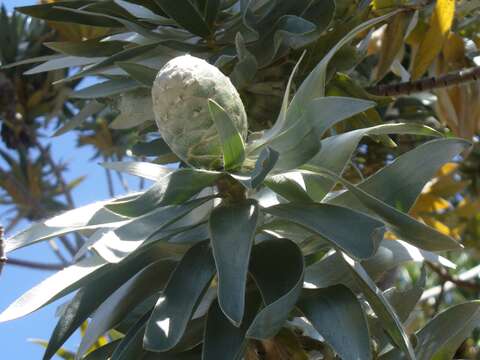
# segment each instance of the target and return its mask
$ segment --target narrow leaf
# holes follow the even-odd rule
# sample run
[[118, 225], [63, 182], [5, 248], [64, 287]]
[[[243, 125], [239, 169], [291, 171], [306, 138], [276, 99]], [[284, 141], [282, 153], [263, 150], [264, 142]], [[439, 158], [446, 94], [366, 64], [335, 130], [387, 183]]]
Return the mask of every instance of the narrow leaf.
[[140, 303], [154, 294], [163, 289], [176, 264], [173, 260], [163, 260], [154, 263], [147, 267], [119, 288], [107, 299], [100, 305], [93, 315], [85, 333], [82, 338], [81, 343], [77, 351], [77, 357], [81, 358], [95, 343], [98, 338], [118, 324], [131, 311]]
[[374, 283], [360, 264], [343, 253], [343, 258], [355, 280], [375, 313], [381, 321], [382, 325], [393, 341], [404, 353], [407, 359], [412, 360], [416, 359], [412, 345], [401, 323], [392, 307], [385, 298], [383, 294]]
[[203, 294], [209, 285], [215, 272], [215, 264], [208, 243], [202, 242], [192, 247], [185, 255], [173, 273], [162, 296], [157, 303], [153, 312], [147, 324], [144, 340], [144, 348], [151, 351], [163, 352], [172, 349], [180, 340], [186, 329], [188, 322], [192, 316]]
[[152, 86], [158, 70], [153, 69], [149, 67], [139, 64], [131, 62], [117, 62], [116, 65], [118, 66], [130, 75], [130, 77], [138, 82], [143, 85], [148, 87]]
[[233, 177], [243, 184], [246, 188], [251, 189], [258, 187], [273, 168], [278, 160], [279, 154], [274, 150], [268, 147], [263, 149], [255, 163], [255, 167], [250, 173], [244, 174], [231, 174], [232, 178]]
[[90, 86], [74, 92], [71, 95], [71, 97], [82, 99], [93, 99], [111, 96], [114, 95], [138, 88], [140, 85], [137, 81], [127, 78], [109, 80], [96, 84]]
[[61, 235], [87, 228], [103, 227], [103, 224], [121, 223], [126, 219], [104, 209], [104, 205], [109, 202], [106, 201], [102, 202], [97, 202], [67, 211], [45, 221], [36, 223], [6, 240], [5, 252], [10, 252], [23, 247]]
[[217, 300], [214, 301], [210, 307], [208, 314], [204, 340], [202, 359], [207, 360], [227, 359], [238, 360], [242, 359], [246, 341], [245, 335], [259, 308], [260, 302], [259, 296], [249, 296], [246, 305], [246, 311], [241, 326], [238, 327], [234, 326], [221, 310]]
[[[374, 255], [383, 234], [381, 230], [383, 223], [363, 214], [346, 208], [317, 203], [286, 203], [263, 209], [263, 211], [274, 216], [286, 219], [305, 227], [321, 236], [327, 240], [334, 246], [343, 250], [357, 259], [366, 259]], [[351, 236], [353, 232], [356, 236]]]
[[283, 326], [299, 297], [303, 283], [304, 267], [303, 255], [297, 245], [292, 241], [285, 239], [274, 239], [266, 241], [260, 243], [253, 248], [250, 268], [252, 276], [260, 290], [265, 306], [256, 316], [248, 330], [247, 337], [258, 339], [266, 339], [275, 335]]
[[[384, 221], [388, 228], [403, 240], [423, 249], [433, 251], [452, 250], [461, 249], [462, 245], [450, 237], [439, 232], [423, 223], [418, 221], [409, 215], [385, 203], [358, 187], [341, 178], [329, 171], [324, 169], [313, 170], [319, 174], [321, 173], [339, 182], [349, 190], [363, 206], [367, 211], [360, 209], [359, 210], [370, 214]], [[328, 203], [344, 206], [351, 208], [356, 208], [351, 204], [347, 204], [337, 201], [333, 198]]]
[[211, 186], [222, 174], [218, 172], [213, 172], [187, 168], [183, 168], [175, 171], [160, 179], [148, 190], [141, 195], [131, 200], [112, 203], [106, 206], [110, 210], [121, 215], [133, 217], [142, 215], [160, 206], [164, 206], [183, 203], [197, 194], [206, 187]]
[[81, 125], [87, 118], [103, 110], [106, 106], [94, 100], [87, 103], [80, 111], [80, 112], [66, 122], [60, 129], [56, 130], [53, 135], [54, 137], [62, 135], [69, 131], [74, 129]]
[[250, 255], [258, 219], [258, 204], [251, 201], [247, 201], [240, 203], [226, 204], [215, 208], [210, 215], [209, 226], [211, 237], [211, 242], [218, 274], [218, 294], [219, 304], [222, 310], [230, 321], [237, 326], [241, 325], [244, 313], [246, 285]]
[[130, 261], [125, 262], [105, 274], [96, 281], [90, 283], [83, 287], [68, 304], [63, 310], [51, 337], [43, 359], [45, 360], [50, 359], [54, 356], [57, 351], [82, 323], [87, 320], [98, 307], [104, 301], [116, 290], [149, 263], [145, 261], [145, 257], [137, 257]]
[[208, 37], [211, 33], [208, 25], [202, 17], [197, 8], [193, 6], [189, 0], [180, 1], [170, 0], [155, 0], [162, 10], [178, 23], [182, 27], [194, 34], [204, 38]]
[[311, 322], [314, 327], [332, 348], [342, 359], [349, 360], [370, 360], [372, 357], [370, 345], [369, 331], [366, 316], [362, 308], [355, 295], [346, 287], [342, 285], [312, 290], [305, 289], [299, 302], [298, 306], [307, 319]]
[[149, 162], [140, 162], [132, 161], [130, 162], [114, 162], [102, 163], [101, 165], [106, 168], [112, 170], [125, 173], [154, 181], [158, 180], [162, 177], [168, 175], [174, 171], [174, 169], [164, 166], [156, 164]]
[[355, 38], [357, 34], [368, 29], [369, 28], [386, 20], [400, 11], [394, 11], [383, 16], [369, 20], [361, 24], [349, 32], [346, 36], [336, 43], [334, 47], [330, 50], [310, 74], [303, 82], [291, 102], [287, 115], [289, 121], [300, 117], [309, 101], [316, 98], [325, 96], [325, 87], [327, 72], [327, 68], [332, 58], [343, 46], [347, 44]]
[[208, 99], [208, 104], [210, 115], [218, 131], [223, 151], [224, 168], [227, 170], [238, 168], [243, 162], [245, 158], [245, 149], [242, 137], [230, 117], [222, 107], [212, 99]]

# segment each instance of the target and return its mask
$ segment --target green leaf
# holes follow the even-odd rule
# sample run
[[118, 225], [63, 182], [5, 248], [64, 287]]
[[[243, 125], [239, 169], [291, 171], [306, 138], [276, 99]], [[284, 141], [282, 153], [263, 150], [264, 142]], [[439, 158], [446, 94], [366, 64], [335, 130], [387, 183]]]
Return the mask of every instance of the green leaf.
[[36, 63], [46, 61], [58, 59], [64, 59], [64, 56], [56, 54], [54, 55], [49, 55], [34, 57], [14, 62], [10, 63], [0, 66], [0, 69], [3, 70], [9, 69], [15, 67], [23, 65], [28, 64]]
[[245, 315], [240, 326], [234, 326], [221, 310], [217, 300], [212, 303], [209, 310], [207, 318], [207, 324], [205, 332], [202, 359], [207, 360], [227, 359], [238, 360], [242, 359], [246, 341], [245, 335], [259, 308], [260, 304], [259, 296], [252, 295], [247, 298]]
[[82, 338], [81, 343], [77, 351], [77, 356], [82, 357], [96, 342], [98, 338], [123, 320], [135, 307], [154, 294], [163, 289], [176, 264], [173, 260], [163, 260], [154, 263], [148, 266], [119, 288], [107, 299], [101, 304], [92, 316], [86, 331]]
[[115, 4], [121, 7], [136, 18], [148, 21], [155, 23], [163, 23], [168, 20], [162, 16], [156, 14], [147, 7], [146, 6], [142, 6], [133, 2], [120, 0], [114, 0]]
[[[383, 234], [380, 230], [384, 224], [375, 219], [358, 212], [345, 208], [326, 204], [314, 203], [289, 203], [276, 205], [262, 210], [267, 213], [299, 224], [318, 234], [330, 242], [334, 246], [343, 250], [352, 256], [358, 259], [366, 259], [374, 255]], [[352, 231], [356, 234], [352, 238]]]
[[[419, 249], [409, 244], [402, 241], [388, 240], [383, 240], [374, 256], [366, 260], [361, 263], [368, 274], [373, 280], [380, 280], [383, 275], [388, 271], [408, 262], [422, 263], [426, 261], [455, 269], [455, 264], [444, 258], [434, 253]], [[343, 284], [351, 288], [355, 285], [347, 267], [337, 254], [333, 254], [326, 257], [320, 261], [309, 266], [306, 271], [305, 276], [305, 282], [309, 283], [317, 287], [326, 287], [338, 284]]]
[[257, 339], [266, 339], [275, 335], [283, 326], [300, 295], [303, 283], [304, 267], [304, 261], [302, 253], [295, 243], [286, 239], [272, 239], [260, 243], [253, 248], [252, 252], [250, 268], [251, 274], [262, 295], [265, 306], [256, 316], [248, 330], [247, 337]]
[[153, 86], [153, 83], [157, 74], [158, 70], [139, 64], [131, 62], [117, 62], [116, 65], [118, 66], [126, 72], [127, 72], [130, 77], [138, 82], [143, 85], [149, 87]]
[[[400, 156], [391, 163], [358, 185], [358, 187], [376, 197], [391, 206], [397, 207], [403, 211], [408, 212], [415, 202], [425, 184], [432, 178], [433, 178], [442, 165], [451, 161], [455, 157], [460, 154], [471, 146], [469, 142], [462, 139], [451, 138], [433, 140], [419, 146]], [[339, 196], [331, 202], [341, 205], [353, 206], [358, 209], [362, 208], [358, 200], [354, 200], [355, 196], [347, 192]]]
[[[99, 237], [91, 247], [101, 256], [109, 262], [115, 263], [120, 261], [139, 248], [153, 241], [157, 241], [164, 240], [171, 235], [179, 232], [183, 232], [184, 228], [174, 229], [158, 239], [151, 238], [169, 225], [177, 221], [199, 207], [212, 199], [212, 197], [203, 197], [178, 205], [173, 205], [161, 207], [143, 216], [138, 217], [115, 229], [108, 231], [102, 231]], [[169, 247], [174, 253], [183, 249], [180, 245], [168, 244], [163, 242], [165, 247]]]
[[[302, 178], [300, 174], [291, 172], [293, 173], [288, 173], [275, 175], [268, 177], [264, 182], [265, 185], [279, 195], [291, 202], [309, 202], [313, 201], [308, 194], [305, 189], [304, 183]], [[293, 179], [291, 178], [297, 175], [299, 179]]]
[[302, 254], [307, 254], [312, 251], [313, 252], [317, 251], [320, 248], [325, 248], [330, 246], [326, 240], [307, 229], [293, 222], [282, 219], [276, 218], [258, 228], [265, 234], [269, 234], [279, 238], [286, 238], [295, 242], [302, 250]]
[[210, 98], [208, 104], [210, 115], [214, 123], [219, 134], [220, 141], [222, 146], [224, 167], [227, 170], [237, 169], [243, 162], [245, 158], [245, 149], [243, 140], [241, 135], [235, 126], [229, 115], [227, 113], [220, 105]]
[[94, 350], [89, 353], [81, 360], [104, 360], [109, 358], [113, 353], [120, 342], [122, 340], [115, 340]]
[[72, 118], [67, 121], [62, 127], [55, 131], [53, 137], [59, 136], [64, 134], [76, 128], [82, 124], [87, 118], [103, 110], [106, 106], [94, 100], [89, 102]]
[[346, 97], [329, 96], [312, 100], [307, 107], [307, 116], [314, 125], [317, 131], [319, 138], [321, 138], [327, 130], [338, 123], [355, 115], [370, 109], [376, 105], [374, 102], [366, 100]]
[[418, 360], [449, 360], [454, 358], [455, 353], [472, 331], [480, 326], [480, 301], [471, 301], [465, 303], [453, 306], [441, 312], [431, 320], [419, 331], [416, 334], [418, 340], [416, 350]]
[[16, 7], [16, 11], [20, 12], [27, 15], [45, 20], [74, 23], [88, 25], [102, 27], [118, 27], [122, 26], [118, 22], [107, 19], [95, 17], [76, 14], [57, 8], [60, 7], [64, 7], [73, 9], [87, 5], [89, 5], [91, 2], [87, 0], [81, 1], [55, 1], [54, 3], [50, 3], [30, 6]]
[[125, 43], [120, 41], [100, 41], [97, 39], [91, 39], [93, 40], [77, 41], [47, 42], [42, 44], [57, 52], [67, 55], [79, 57], [97, 57], [110, 56], [124, 49]]
[[[431, 251], [458, 250], [463, 246], [453, 239], [418, 221], [409, 215], [383, 202], [356, 186], [341, 178], [328, 170], [312, 167], [310, 169], [319, 174], [324, 175], [339, 182], [347, 188], [366, 209], [368, 209], [367, 213], [381, 219], [388, 227], [393, 232], [401, 239], [410, 243], [420, 248]], [[355, 209], [355, 204], [349, 203], [337, 202], [334, 197], [328, 201], [329, 203]], [[358, 210], [363, 212], [363, 208]]]
[[219, 305], [226, 316], [234, 325], [239, 326], [242, 322], [244, 314], [246, 285], [250, 255], [258, 219], [258, 203], [251, 201], [246, 201], [239, 203], [234, 203], [217, 206], [211, 213], [209, 220], [209, 228], [212, 248], [218, 275], [218, 293]]
[[57, 351], [82, 323], [88, 319], [92, 314], [106, 299], [140, 270], [148, 265], [144, 257], [137, 257], [130, 261], [125, 262], [108, 272], [99, 279], [84, 286], [79, 291], [63, 310], [51, 337], [47, 348], [43, 358], [44, 360], [51, 359]]
[[313, 125], [307, 115], [303, 117], [270, 142], [269, 145], [270, 146], [279, 153], [279, 159], [275, 166], [275, 171], [277, 172], [284, 171], [296, 168], [304, 164], [315, 156], [320, 151], [320, 140], [314, 129]]
[[403, 323], [407, 322], [408, 318], [415, 308], [421, 297], [425, 287], [424, 281], [420, 281], [420, 284], [416, 284], [408, 289], [402, 290], [394, 288], [387, 289], [384, 293], [385, 297], [395, 310], [396, 314]]
[[111, 357], [110, 360], [119, 360], [138, 359], [142, 359], [147, 352], [143, 349], [142, 342], [144, 335], [148, 322], [150, 314], [150, 311], [145, 314], [132, 326], [129, 329], [116, 348]]
[[131, 200], [115, 202], [107, 205], [106, 208], [118, 214], [131, 217], [140, 216], [160, 206], [164, 206], [176, 204], [180, 204], [193, 197], [206, 187], [211, 186], [222, 174], [218, 172], [213, 172], [187, 168], [183, 168], [175, 171], [160, 179], [148, 190], [138, 197]]
[[140, 87], [140, 84], [135, 80], [127, 78], [122, 78], [120, 79], [109, 80], [96, 84], [95, 84], [72, 93], [71, 97], [75, 98], [84, 99], [93, 99], [106, 97], [119, 94], [127, 91], [135, 89]]
[[371, 307], [380, 320], [383, 327], [393, 341], [404, 353], [408, 360], [416, 360], [415, 355], [409, 339], [403, 327], [394, 310], [381, 291], [374, 283], [360, 264], [343, 253], [343, 260], [347, 265], [357, 284], [368, 301]]
[[253, 80], [256, 74], [258, 66], [256, 59], [248, 50], [245, 44], [245, 41], [242, 36], [240, 32], [235, 36], [235, 42], [238, 60], [229, 76], [231, 81], [237, 89], [241, 89], [249, 85]]
[[180, 340], [186, 329], [188, 323], [200, 301], [202, 296], [209, 285], [215, 273], [215, 264], [208, 243], [202, 242], [192, 247], [185, 255], [173, 273], [147, 324], [144, 340], [144, 348], [151, 351], [163, 352], [172, 349]]
[[[408, 320], [414, 310], [416, 305], [420, 299], [424, 290], [426, 279], [426, 274], [425, 267], [423, 267], [420, 279], [413, 285], [406, 289], [391, 288], [384, 291], [384, 295], [387, 300], [392, 306], [401, 322], [408, 326]], [[378, 345], [378, 349], [391, 349], [391, 342], [386, 333], [382, 330], [381, 322], [378, 318], [370, 317], [370, 327], [372, 334], [370, 336], [374, 338]], [[398, 348], [393, 351], [397, 352]]]
[[299, 302], [298, 306], [302, 312], [324, 339], [341, 358], [347, 360], [370, 360], [372, 356], [370, 345], [369, 331], [366, 316], [362, 308], [355, 295], [346, 287], [342, 285], [338, 285], [327, 288], [311, 290], [305, 289]]
[[[401, 134], [412, 134], [430, 136], [439, 136], [440, 134], [434, 130], [428, 127], [416, 124], [387, 124], [363, 129], [355, 130], [335, 136], [329, 137], [321, 141], [321, 147], [320, 151], [314, 158], [309, 161], [309, 164], [325, 168], [333, 172], [338, 175], [341, 175], [348, 164], [361, 139], [367, 135], [381, 135], [394, 133]], [[313, 178], [311, 179], [307, 177], [305, 180], [309, 194], [315, 201], [321, 201], [324, 197], [335, 185], [334, 181], [327, 179]]]
[[[126, 62], [137, 57], [137, 61], [140, 56], [145, 56], [148, 54], [152, 54], [159, 45], [158, 42], [149, 43], [132, 47], [129, 47], [109, 57], [96, 62], [90, 66], [67, 78], [62, 81], [70, 81], [74, 80], [79, 79], [88, 75], [97, 74], [103, 69], [107, 69], [119, 62]], [[127, 79], [131, 81], [131, 79]]]
[[383, 16], [366, 21], [353, 29], [343, 38], [335, 44], [335, 45], [325, 56], [303, 82], [293, 98], [286, 117], [293, 120], [287, 120], [293, 122], [295, 118], [299, 118], [304, 111], [305, 107], [312, 99], [325, 96], [325, 87], [327, 72], [327, 68], [331, 60], [334, 56], [343, 46], [347, 44], [355, 38], [357, 34], [368, 29], [369, 28], [386, 20], [401, 11], [395, 11]]
[[202, 17], [197, 8], [193, 6], [189, 0], [181, 1], [181, 2], [173, 0], [155, 0], [159, 7], [182, 27], [194, 34], [204, 38], [210, 37], [211, 33], [208, 25]]
[[126, 219], [103, 208], [107, 201], [97, 202], [71, 210], [67, 211], [47, 220], [33, 224], [28, 228], [6, 240], [5, 249], [7, 253], [26, 246], [58, 236], [83, 229], [103, 227], [107, 224], [120, 223]]
[[168, 175], [174, 171], [174, 169], [164, 166], [156, 164], [149, 162], [143, 162], [131, 161], [129, 162], [114, 162], [102, 163], [101, 166], [108, 169], [129, 174], [135, 176], [155, 181], [159, 180], [162, 177]]
[[206, 0], [206, 3], [204, 11], [205, 17], [205, 21], [210, 28], [212, 29], [214, 25], [215, 21], [220, 10], [221, 0]]
[[306, 54], [306, 51], [304, 51], [295, 65], [289, 77], [283, 98], [281, 107], [280, 112], [276, 121], [274, 125], [271, 129], [266, 130], [264, 135], [261, 140], [261, 144], [268, 142], [282, 132], [286, 128], [287, 114], [290, 97], [291, 88], [294, 77], [297, 72], [301, 62]]
[[[455, 353], [469, 335], [471, 335], [472, 331], [480, 326], [480, 301], [471, 301], [453, 306], [441, 312], [432, 319], [421, 329], [415, 334], [417, 339], [416, 354], [418, 360], [450, 360], [455, 358]], [[394, 349], [382, 355], [379, 359], [386, 360], [394, 360], [403, 358], [401, 353], [397, 349]]]
[[128, 17], [128, 13], [118, 16], [108, 15], [111, 14], [116, 14], [121, 7], [117, 7], [113, 12], [111, 11], [112, 7], [115, 8], [111, 2], [107, 8], [98, 3], [87, 8], [95, 11], [88, 11], [81, 9], [74, 9], [66, 7], [58, 6], [56, 8], [63, 11], [72, 13], [76, 15], [83, 15], [91, 17], [96, 17], [104, 19], [108, 19], [116, 21], [132, 32], [139, 34], [143, 36], [147, 39], [157, 40], [161, 39], [161, 35], [155, 32], [150, 31], [148, 27], [145, 27], [143, 23], [134, 19], [129, 17], [129, 20], [125, 19], [124, 15]]
[[422, 263], [426, 261], [446, 267], [455, 269], [456, 265], [449, 260], [437, 254], [424, 250], [418, 248], [410, 244], [400, 240], [383, 240], [376, 254], [362, 263], [362, 265], [369, 274], [374, 280], [379, 280], [385, 272], [407, 262]]
[[61, 57], [57, 57], [53, 59], [47, 61], [30, 69], [23, 74], [26, 75], [32, 75], [40, 73], [45, 72], [80, 66], [91, 64], [106, 59], [103, 57], [86, 57], [66, 56]]
[[229, 174], [243, 184], [246, 188], [250, 189], [254, 189], [260, 185], [268, 174], [274, 167], [278, 159], [279, 155], [276, 151], [268, 147], [263, 149], [258, 158], [255, 164], [255, 168], [249, 173], [245, 174]]
[[158, 353], [148, 352], [141, 360], [159, 360], [159, 356], [161, 356], [161, 360], [197, 360], [201, 358], [201, 349], [198, 347], [191, 350], [177, 353], [175, 352], [167, 352], [160, 355]]
[[132, 147], [132, 151], [134, 155], [139, 156], [163, 156], [167, 155], [172, 154], [171, 150], [162, 138], [158, 138], [149, 142], [138, 142]]

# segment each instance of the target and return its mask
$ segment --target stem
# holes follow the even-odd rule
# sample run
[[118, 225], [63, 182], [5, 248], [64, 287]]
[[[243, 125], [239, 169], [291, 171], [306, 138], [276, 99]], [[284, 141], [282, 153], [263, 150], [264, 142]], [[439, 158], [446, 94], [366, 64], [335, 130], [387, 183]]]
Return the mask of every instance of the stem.
[[68, 264], [68, 260], [64, 257], [59, 248], [56, 242], [52, 239], [48, 241], [50, 247], [59, 260], [64, 264]]
[[[480, 274], [480, 264], [471, 269], [455, 277], [451, 275], [444, 269], [430, 263], [427, 263], [429, 267], [439, 275], [445, 282], [443, 286], [443, 292], [445, 293], [454, 289], [458, 287], [478, 292], [480, 292], [480, 284], [471, 281], [472, 279], [477, 278]], [[429, 298], [436, 297], [442, 292], [442, 286], [439, 285], [431, 288], [425, 291], [422, 296], [420, 300], [422, 302], [428, 300]]]
[[[69, 241], [65, 236], [60, 236], [59, 239], [64, 247], [65, 247], [72, 257], [73, 256], [75, 255], [77, 251], [73, 245], [72, 247], [72, 245]], [[77, 241], [78, 243], [78, 240]]]
[[105, 168], [105, 172], [107, 180], [108, 189], [110, 197], [114, 197], [115, 195], [113, 183], [111, 173], [109, 169]]
[[5, 262], [10, 265], [14, 265], [22, 267], [40, 270], [56, 271], [61, 270], [65, 268], [64, 264], [42, 263], [32, 261], [10, 258], [8, 258]]
[[395, 96], [406, 95], [413, 93], [427, 91], [447, 87], [454, 85], [459, 85], [474, 81], [480, 80], [480, 66], [472, 68], [450, 73], [436, 77], [425, 78], [413, 81], [403, 82], [391, 84], [382, 84], [366, 88], [367, 91], [373, 94], [381, 96]]

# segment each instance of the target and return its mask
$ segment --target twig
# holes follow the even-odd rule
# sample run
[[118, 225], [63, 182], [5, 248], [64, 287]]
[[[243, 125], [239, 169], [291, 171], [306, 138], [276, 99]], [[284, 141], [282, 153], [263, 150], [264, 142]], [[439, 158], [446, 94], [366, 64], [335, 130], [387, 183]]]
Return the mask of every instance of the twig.
[[460, 279], [449, 274], [447, 270], [444, 268], [439, 266], [432, 263], [427, 262], [427, 265], [434, 271], [438, 274], [440, 278], [446, 282], [448, 281], [455, 284], [458, 287], [466, 288], [471, 290], [480, 291], [480, 284], [473, 282], [465, 280]]
[[5, 261], [8, 265], [13, 265], [23, 267], [34, 269], [43, 270], [56, 271], [61, 270], [65, 268], [64, 264], [42, 263], [31, 261], [11, 258], [7, 258], [9, 259]]
[[75, 206], [74, 202], [73, 197], [66, 183], [60, 170], [53, 160], [51, 156], [49, 151], [45, 148], [43, 146], [38, 140], [35, 144], [39, 150], [50, 166], [56, 178], [61, 190], [64, 194], [67, 201], [68, 206], [73, 209]]
[[66, 265], [67, 263], [68, 265], [68, 261], [61, 252], [57, 244], [54, 239], [52, 239], [48, 241], [49, 245], [53, 252], [62, 263]]
[[480, 66], [472, 68], [450, 73], [437, 77], [432, 77], [421, 79], [414, 81], [403, 82], [391, 84], [382, 84], [366, 88], [367, 91], [373, 94], [383, 96], [393, 96], [406, 95], [413, 93], [427, 91], [447, 87], [454, 85], [458, 85], [474, 81], [480, 80]]
[[0, 275], [1, 275], [3, 268], [4, 265], [7, 259], [5, 253], [4, 234], [4, 230], [2, 226], [0, 226]]
[[[455, 277], [449, 274], [443, 268], [442, 275], [438, 275], [447, 281], [445, 281], [443, 288], [444, 293], [451, 291], [455, 288], [459, 287], [475, 291], [480, 292], [480, 284], [475, 283], [470, 280], [477, 278], [480, 274], [480, 265], [478, 265], [473, 268]], [[439, 285], [426, 290], [423, 294], [420, 300], [422, 302], [427, 300], [433, 297], [437, 297], [442, 291], [442, 287]], [[428, 263], [431, 268], [435, 271], [435, 268], [439, 269], [435, 264], [433, 269], [431, 266], [432, 264]]]
[[440, 287], [441, 287], [440, 292], [437, 297], [435, 301], [435, 303], [433, 311], [433, 315], [437, 314], [439, 312], [440, 308], [440, 306], [444, 298], [445, 292], [445, 285], [446, 281], [442, 280]]
[[113, 183], [111, 173], [109, 169], [105, 168], [105, 172], [107, 180], [108, 189], [110, 197], [114, 197], [115, 195]]
[[125, 192], [130, 192], [129, 186], [127, 180], [126, 182], [125, 178], [121, 172], [117, 171], [114, 172], [116, 173], [120, 183], [121, 183], [123, 188]]

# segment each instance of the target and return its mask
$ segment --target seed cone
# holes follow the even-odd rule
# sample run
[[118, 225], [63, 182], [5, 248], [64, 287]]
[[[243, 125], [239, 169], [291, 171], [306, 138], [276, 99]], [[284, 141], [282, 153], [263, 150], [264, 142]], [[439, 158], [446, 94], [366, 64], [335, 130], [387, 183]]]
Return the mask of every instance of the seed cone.
[[153, 110], [158, 128], [163, 138], [173, 151], [185, 162], [194, 167], [209, 169], [220, 169], [223, 165], [223, 156], [218, 132], [208, 110], [208, 99], [212, 99], [222, 106], [229, 115], [238, 131], [245, 141], [247, 134], [247, 119], [244, 107], [237, 90], [226, 76], [214, 66], [203, 60], [189, 55], [183, 55], [170, 60], [157, 74], [152, 90]]

